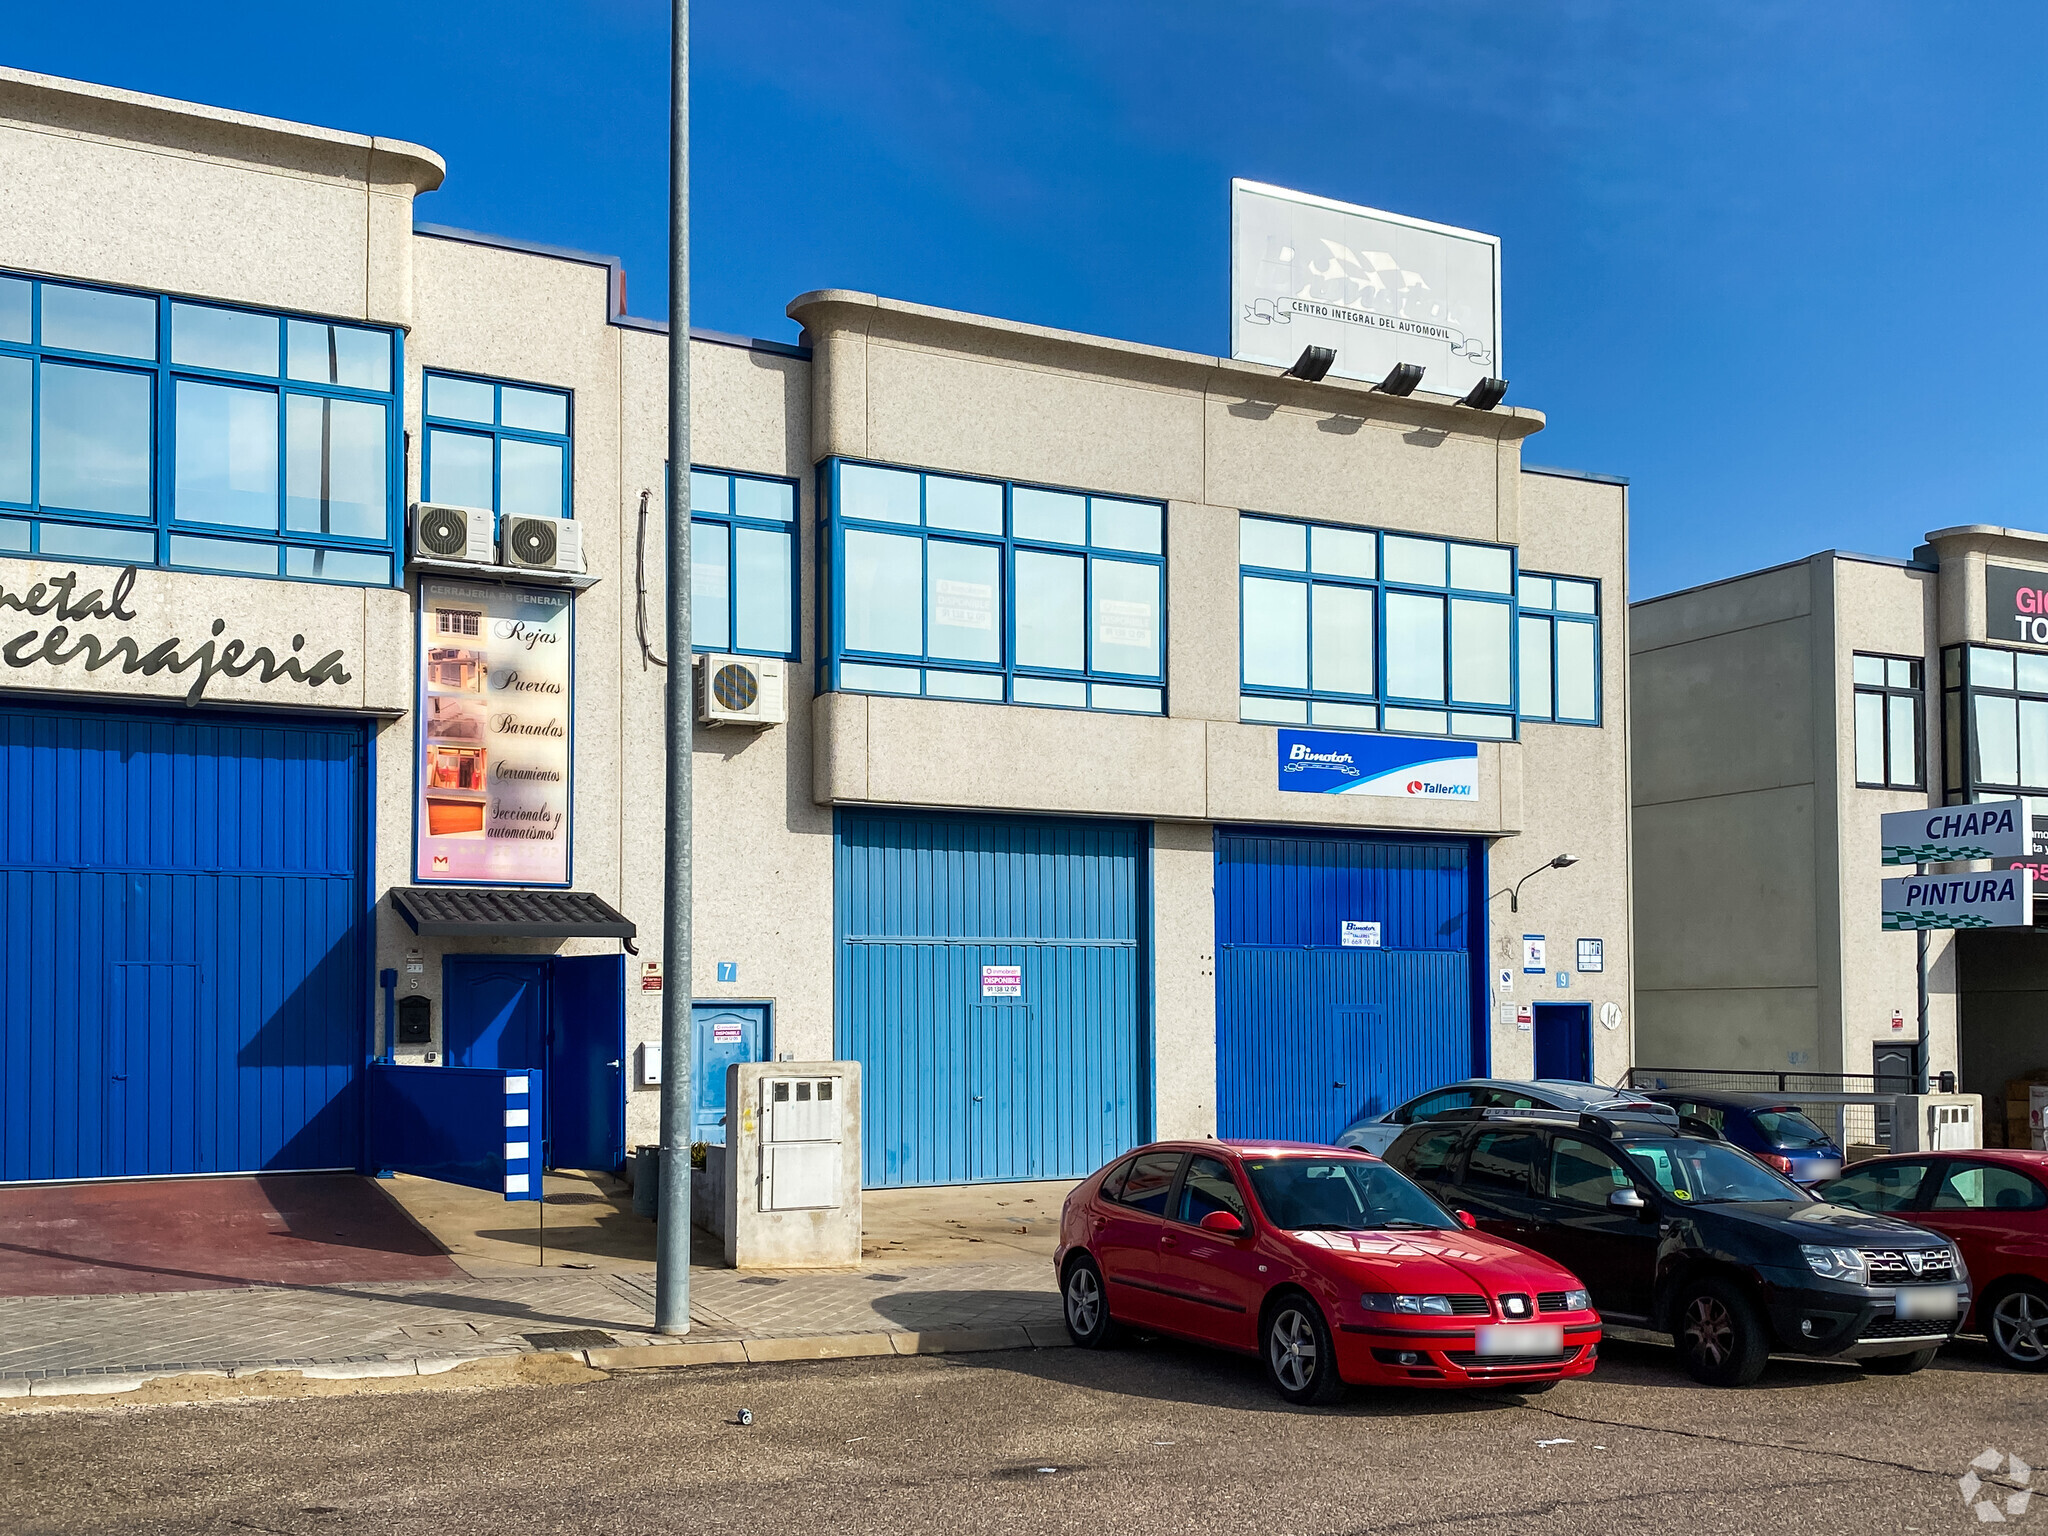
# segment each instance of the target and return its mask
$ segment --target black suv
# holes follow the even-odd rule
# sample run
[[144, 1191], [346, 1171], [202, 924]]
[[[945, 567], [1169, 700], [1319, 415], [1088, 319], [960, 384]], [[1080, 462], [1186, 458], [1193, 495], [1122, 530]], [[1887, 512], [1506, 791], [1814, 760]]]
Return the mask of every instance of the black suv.
[[1676, 1132], [1668, 1121], [1630, 1115], [1466, 1109], [1432, 1117], [1404, 1130], [1383, 1157], [1441, 1202], [1470, 1212], [1481, 1229], [1545, 1253], [1585, 1280], [1602, 1321], [1671, 1334], [1691, 1375], [1710, 1386], [1741, 1386], [1755, 1379], [1772, 1351], [1858, 1360], [1870, 1371], [1901, 1375], [1926, 1366], [1969, 1310], [1968, 1280], [1959, 1252], [1943, 1238], [1905, 1222], [1825, 1203], [1718, 1138]]

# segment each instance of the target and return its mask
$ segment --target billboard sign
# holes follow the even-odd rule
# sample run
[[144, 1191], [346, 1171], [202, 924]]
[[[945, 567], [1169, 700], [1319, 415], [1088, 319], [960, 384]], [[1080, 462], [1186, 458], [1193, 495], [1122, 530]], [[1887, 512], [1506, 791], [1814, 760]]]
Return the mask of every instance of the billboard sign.
[[1985, 568], [1986, 634], [1990, 639], [2048, 645], [2048, 571], [1989, 564]]
[[1473, 800], [1479, 791], [1477, 742], [1396, 737], [1347, 732], [1281, 728], [1278, 733], [1278, 788], [1285, 792], [1379, 796], [1424, 800]]
[[1233, 359], [1285, 368], [1310, 344], [1334, 349], [1333, 375], [1377, 384], [1399, 362], [1422, 366], [1421, 390], [1461, 397], [1485, 377], [1504, 377], [1500, 356], [1500, 249], [1499, 238], [1234, 178], [1232, 185], [1231, 284]]
[[2026, 802], [2018, 798], [1886, 814], [1881, 817], [1882, 863], [1897, 865], [2021, 857], [2032, 851]]
[[2026, 868], [1955, 876], [1914, 876], [1882, 880], [1882, 929], [1893, 931], [2030, 927], [2032, 910], [2031, 871]]

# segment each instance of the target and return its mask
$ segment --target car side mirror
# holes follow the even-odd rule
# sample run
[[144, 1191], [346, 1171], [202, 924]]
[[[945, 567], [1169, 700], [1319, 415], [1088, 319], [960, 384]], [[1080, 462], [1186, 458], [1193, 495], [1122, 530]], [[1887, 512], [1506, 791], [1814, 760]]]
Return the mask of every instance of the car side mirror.
[[1639, 1212], [1647, 1209], [1646, 1203], [1639, 1191], [1631, 1187], [1614, 1189], [1610, 1194], [1607, 1202], [1610, 1207], [1633, 1210]]
[[1464, 1228], [1476, 1230], [1477, 1226], [1476, 1218], [1470, 1211], [1461, 1209], [1455, 1212], [1456, 1218]]
[[1235, 1213], [1225, 1210], [1219, 1210], [1210, 1213], [1201, 1220], [1200, 1225], [1202, 1230], [1220, 1234], [1234, 1236], [1243, 1235], [1246, 1229], [1243, 1221]]

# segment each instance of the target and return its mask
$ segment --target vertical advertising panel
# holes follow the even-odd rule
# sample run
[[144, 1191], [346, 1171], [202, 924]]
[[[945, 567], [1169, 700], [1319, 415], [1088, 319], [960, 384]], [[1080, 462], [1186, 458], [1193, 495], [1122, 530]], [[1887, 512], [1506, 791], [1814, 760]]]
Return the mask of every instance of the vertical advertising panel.
[[570, 877], [571, 743], [573, 699], [573, 596], [568, 590], [428, 580], [421, 582], [420, 689], [416, 876], [419, 882], [566, 885]]

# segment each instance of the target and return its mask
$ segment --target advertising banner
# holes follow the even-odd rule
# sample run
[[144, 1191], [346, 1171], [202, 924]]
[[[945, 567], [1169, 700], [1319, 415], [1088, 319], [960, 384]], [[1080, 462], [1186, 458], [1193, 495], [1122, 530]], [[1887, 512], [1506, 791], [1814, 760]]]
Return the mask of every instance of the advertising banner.
[[2048, 572], [1991, 564], [1985, 569], [1986, 635], [1993, 640], [2048, 645]]
[[2031, 870], [2019, 869], [1953, 876], [1917, 876], [1882, 880], [1882, 927], [1888, 931], [2030, 927], [2032, 906]]
[[2031, 849], [2025, 800], [2013, 799], [1886, 814], [1881, 817], [1882, 863], [1894, 865], [2021, 857]]
[[570, 879], [571, 742], [573, 671], [572, 593], [559, 589], [429, 580], [421, 582], [420, 692], [416, 878], [421, 882], [565, 885]]
[[1471, 800], [1478, 794], [1477, 743], [1425, 738], [1419, 739], [1344, 732], [1281, 728], [1278, 733], [1278, 788], [1286, 792], [1383, 796], [1412, 799]]

